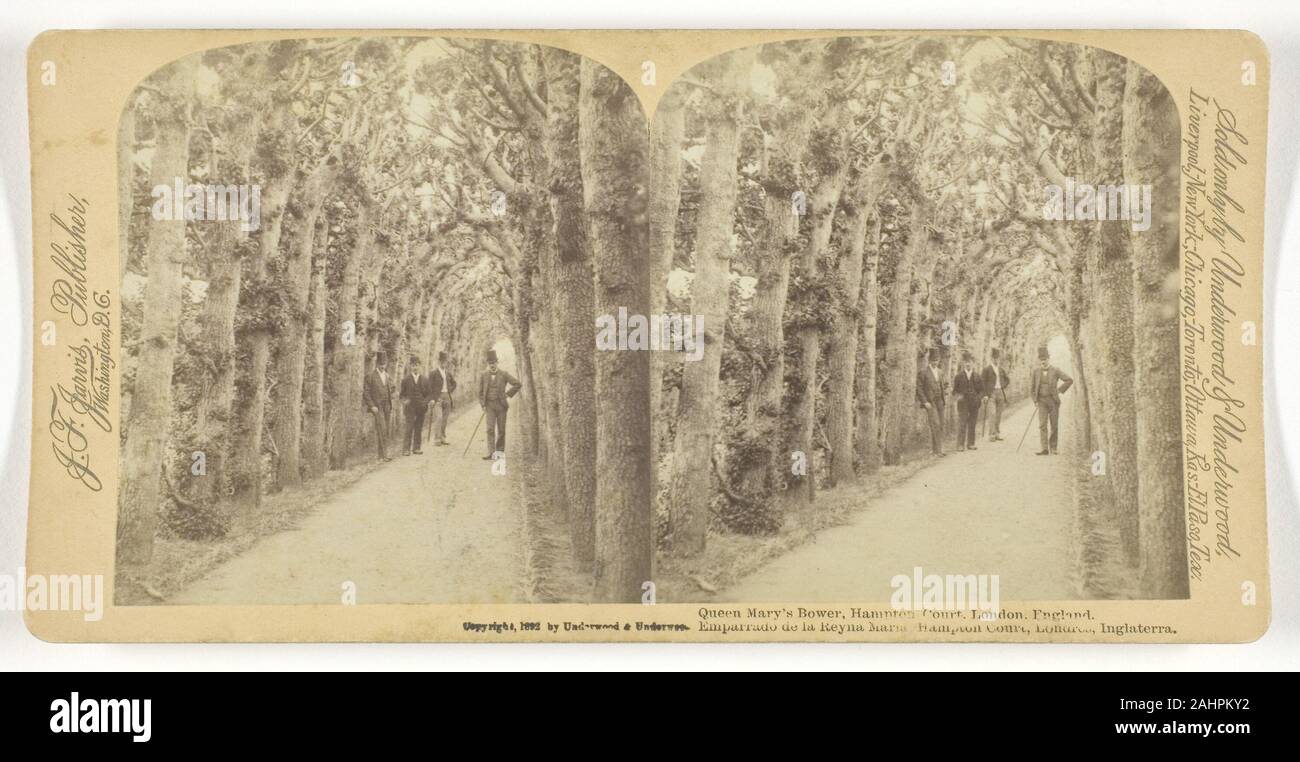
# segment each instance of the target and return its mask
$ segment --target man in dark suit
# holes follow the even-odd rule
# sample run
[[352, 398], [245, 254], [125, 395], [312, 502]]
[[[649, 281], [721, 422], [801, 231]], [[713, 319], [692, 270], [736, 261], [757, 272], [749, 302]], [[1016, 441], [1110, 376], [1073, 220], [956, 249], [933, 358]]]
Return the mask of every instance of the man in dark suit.
[[506, 440], [506, 428], [508, 405], [508, 398], [513, 397], [521, 388], [520, 382], [511, 375], [498, 367], [498, 358], [495, 351], [489, 350], [487, 354], [488, 369], [481, 374], [478, 389], [478, 400], [485, 413], [488, 452], [483, 460], [492, 460], [496, 452], [504, 452]]
[[932, 453], [940, 457], [945, 455], [942, 448], [942, 426], [945, 395], [943, 381], [939, 371], [938, 354], [933, 349], [929, 352], [927, 365], [918, 371], [916, 386], [916, 401], [926, 412], [932, 444]]
[[441, 350], [436, 356], [434, 367], [429, 375], [430, 387], [429, 397], [433, 404], [434, 424], [433, 441], [436, 446], [444, 446], [449, 444], [446, 440], [446, 430], [447, 420], [453, 407], [452, 393], [456, 390], [457, 383], [450, 371], [446, 369], [447, 353]]
[[1041, 448], [1037, 455], [1057, 454], [1060, 395], [1066, 392], [1073, 384], [1072, 379], [1050, 363], [1050, 355], [1047, 347], [1040, 347], [1038, 351], [1039, 367], [1032, 371], [1030, 386], [1030, 396], [1037, 406]]
[[391, 390], [388, 383], [386, 355], [377, 352], [372, 370], [366, 375], [363, 385], [363, 403], [366, 410], [373, 416], [376, 435], [378, 456], [384, 462], [392, 459], [385, 453], [389, 434], [389, 423], [391, 411]]
[[429, 389], [428, 376], [420, 373], [420, 360], [413, 356], [408, 363], [408, 371], [401, 382], [400, 395], [403, 406], [405, 425], [403, 444], [403, 455], [421, 454], [421, 437], [425, 414], [429, 401]]
[[1000, 420], [1007, 402], [1006, 391], [1009, 385], [1009, 377], [1001, 362], [999, 349], [993, 348], [991, 352], [991, 362], [982, 370], [981, 381], [984, 403], [988, 406], [986, 414], [990, 441], [1001, 441], [1000, 430]]
[[958, 419], [957, 450], [961, 451], [967, 449], [976, 450], [976, 423], [982, 396], [980, 375], [974, 370], [973, 357], [970, 352], [963, 352], [962, 365], [955, 376], [953, 384], [953, 393], [958, 409]]

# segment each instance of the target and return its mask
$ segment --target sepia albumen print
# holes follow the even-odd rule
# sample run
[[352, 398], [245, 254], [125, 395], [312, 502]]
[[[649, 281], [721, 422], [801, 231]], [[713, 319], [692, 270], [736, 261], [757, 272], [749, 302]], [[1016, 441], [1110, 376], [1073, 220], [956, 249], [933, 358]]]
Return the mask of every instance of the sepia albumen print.
[[1180, 120], [1171, 93], [1144, 67], [1097, 47], [1000, 35], [885, 35], [783, 41], [737, 49], [700, 63], [668, 84], [650, 121], [626, 81], [590, 58], [542, 45], [448, 37], [308, 38], [215, 47], [165, 65], [137, 87], [123, 110], [118, 145], [121, 199], [122, 421], [115, 595], [117, 605], [399, 603], [910, 601], [933, 579], [971, 581], [971, 608], [1001, 601], [1188, 598], [1178, 323]]

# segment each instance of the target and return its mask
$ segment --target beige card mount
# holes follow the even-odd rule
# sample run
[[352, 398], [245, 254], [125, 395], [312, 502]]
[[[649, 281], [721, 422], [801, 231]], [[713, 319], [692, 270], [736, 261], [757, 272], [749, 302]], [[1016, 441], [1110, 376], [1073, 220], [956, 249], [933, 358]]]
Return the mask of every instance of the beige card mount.
[[1263, 205], [1269, 62], [1256, 35], [1235, 31], [574, 31], [218, 30], [45, 32], [29, 48], [34, 260], [32, 479], [27, 563], [0, 591], [38, 637], [59, 641], [791, 641], [1244, 642], [1260, 637], [1269, 622], [1262, 396]]

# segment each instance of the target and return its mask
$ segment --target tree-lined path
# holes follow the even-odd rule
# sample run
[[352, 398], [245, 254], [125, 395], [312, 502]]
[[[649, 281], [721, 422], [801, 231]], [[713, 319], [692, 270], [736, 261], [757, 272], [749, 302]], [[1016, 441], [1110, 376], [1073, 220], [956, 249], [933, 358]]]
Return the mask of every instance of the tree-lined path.
[[[457, 375], [467, 405], [488, 348], [507, 345], [521, 390], [511, 405], [515, 492], [547, 519], [542, 545], [578, 578], [568, 599], [635, 603], [658, 571], [676, 566], [720, 589], [751, 565], [720, 556], [841, 520], [821, 508], [877, 493], [928, 458], [928, 419], [916, 403], [918, 367], [933, 357], [949, 400], [945, 437], [956, 431], [952, 378], [967, 355], [981, 371], [998, 350], [1010, 405], [1024, 401], [1041, 346], [1076, 379], [1065, 403], [1060, 459], [999, 459], [1007, 443], [940, 461], [852, 527], [782, 561], [787, 599], [863, 593], [861, 575], [888, 577], [928, 562], [1007, 576], [1006, 596], [1062, 594], [1062, 528], [1081, 527], [1075, 559], [1105, 557], [1090, 594], [1173, 599], [1188, 596], [1178, 351], [1179, 114], [1172, 96], [1142, 66], [1101, 49], [1039, 39], [862, 35], [776, 42], [716, 55], [673, 80], [649, 114], [634, 85], [591, 59], [548, 46], [466, 38], [384, 37], [277, 40], [197, 53], [158, 71], [135, 92], [120, 129], [123, 203], [121, 480], [114, 593], [118, 602], [169, 599], [198, 565], [275, 530], [275, 507], [346, 484], [351, 469], [376, 457], [371, 401], [394, 397], [393, 428], [403, 427], [397, 380], [440, 360]], [[505, 483], [432, 447], [424, 457], [380, 465], [359, 484], [329, 496], [299, 530], [265, 540], [185, 594], [188, 599], [335, 600], [351, 580], [361, 601], [506, 600], [513, 570], [538, 558], [513, 537]], [[600, 351], [594, 329], [618, 317], [620, 331], [688, 317], [700, 336], [690, 351]], [[177, 186], [200, 207], [230, 188], [261, 188], [259, 224], [245, 228], [228, 215], [159, 215], [155, 196]]]
[[482, 458], [482, 430], [465, 456], [461, 456], [478, 416], [478, 410], [468, 410], [448, 424], [449, 447], [426, 446], [422, 456], [399, 456], [332, 496], [297, 528], [259, 540], [253, 547], [167, 601], [179, 604], [340, 604], [345, 581], [355, 583], [357, 604], [402, 603], [502, 603], [518, 601], [518, 524], [508, 474], [495, 476]]
[[[922, 567], [924, 574], [998, 574], [1000, 600], [1064, 600], [1074, 598], [1070, 544], [1071, 506], [1068, 491], [1068, 457], [1034, 456], [1038, 443], [1037, 424], [1032, 426], [1018, 454], [1015, 447], [1034, 413], [1032, 405], [1023, 404], [1003, 420], [1003, 442], [980, 441], [975, 452], [953, 453], [951, 437], [944, 444], [949, 453], [876, 498], [850, 524], [828, 530], [716, 596], [719, 601], [806, 601], [843, 602], [889, 600], [893, 575], [912, 575], [914, 567]], [[1069, 438], [1069, 416], [1062, 416], [1062, 436]]]
[[[495, 476], [480, 458], [479, 433], [467, 456], [461, 455], [477, 416], [470, 410], [448, 426], [452, 447], [427, 448], [423, 456], [399, 457], [331, 497], [297, 528], [265, 539], [172, 598], [169, 603], [244, 604], [338, 604], [344, 580], [356, 583], [358, 603], [510, 602], [518, 600], [520, 523], [508, 476]], [[1032, 405], [1022, 404], [1004, 419], [1004, 441], [980, 443], [975, 452], [950, 453], [873, 499], [852, 523], [820, 532], [817, 537], [717, 595], [717, 601], [887, 601], [892, 577], [920, 566], [926, 574], [998, 574], [1001, 600], [1057, 600], [1075, 597], [1067, 457], [1034, 457], [1038, 437]], [[1069, 416], [1062, 416], [1062, 437], [1071, 437]], [[1018, 454], [1015, 447], [1027, 425], [1030, 430]]]

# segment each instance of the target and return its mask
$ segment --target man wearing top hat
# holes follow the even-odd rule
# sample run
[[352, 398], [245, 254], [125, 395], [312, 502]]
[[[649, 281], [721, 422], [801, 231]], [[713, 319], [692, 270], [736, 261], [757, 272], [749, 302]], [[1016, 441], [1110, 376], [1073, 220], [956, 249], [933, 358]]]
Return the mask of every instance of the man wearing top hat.
[[506, 428], [508, 405], [508, 398], [513, 397], [521, 388], [520, 382], [507, 372], [499, 368], [497, 355], [494, 350], [488, 350], [487, 357], [488, 369], [481, 374], [478, 389], [478, 399], [484, 411], [486, 421], [487, 453], [483, 460], [492, 460], [496, 452], [504, 452], [506, 441]]
[[1037, 455], [1057, 454], [1060, 395], [1066, 392], [1073, 383], [1072, 379], [1050, 363], [1050, 354], [1046, 346], [1038, 348], [1039, 367], [1032, 371], [1030, 387], [1030, 396], [1037, 407], [1041, 448]]
[[962, 357], [962, 364], [953, 381], [953, 395], [957, 403], [958, 413], [958, 423], [957, 446], [958, 451], [976, 449], [976, 424], [982, 395], [981, 378], [974, 368], [973, 355], [967, 350]]

